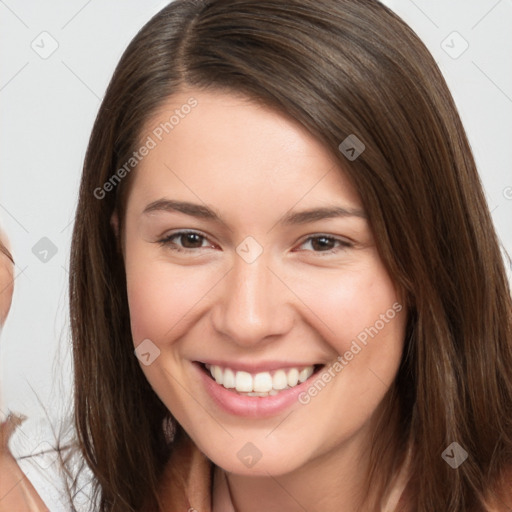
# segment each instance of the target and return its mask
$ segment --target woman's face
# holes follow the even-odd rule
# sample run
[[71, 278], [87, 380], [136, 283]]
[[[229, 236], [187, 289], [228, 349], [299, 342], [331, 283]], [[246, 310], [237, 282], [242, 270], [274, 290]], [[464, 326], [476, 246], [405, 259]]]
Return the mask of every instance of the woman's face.
[[276, 112], [232, 95], [194, 89], [172, 96], [142, 133], [140, 159], [127, 203], [123, 242], [132, 333], [142, 369], [154, 390], [201, 450], [215, 463], [230, 472], [242, 474], [283, 474], [301, 467], [319, 457], [325, 457], [366, 438], [372, 416], [395, 377], [402, 353], [406, 315], [394, 286], [380, 259], [359, 196], [328, 151], [300, 125]]

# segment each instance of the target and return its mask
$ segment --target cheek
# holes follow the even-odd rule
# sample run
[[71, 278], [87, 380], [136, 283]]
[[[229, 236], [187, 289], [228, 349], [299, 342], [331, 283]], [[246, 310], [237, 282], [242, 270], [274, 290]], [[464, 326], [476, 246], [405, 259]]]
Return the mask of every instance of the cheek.
[[134, 244], [126, 260], [126, 271], [127, 289], [133, 338], [135, 346], [148, 337], [158, 346], [177, 338], [184, 329], [188, 317], [193, 311], [195, 306], [207, 292], [210, 287], [207, 277], [196, 269], [192, 271], [192, 267], [181, 267], [174, 265], [150, 255], [144, 249], [140, 249]]
[[338, 294], [337, 304], [342, 306], [342, 313], [335, 314], [335, 301], [329, 304], [335, 332], [342, 335], [331, 338], [339, 355], [343, 357], [358, 373], [370, 370], [382, 375], [384, 381], [389, 384], [400, 360], [405, 332], [405, 309], [399, 298], [391, 281], [379, 264], [374, 271], [357, 275], [346, 283], [346, 290]]
[[[135, 246], [126, 261], [126, 278], [132, 337], [134, 348], [148, 339], [161, 351], [146, 365], [141, 363], [141, 369], [155, 392], [171, 411], [181, 419], [181, 423], [190, 430], [193, 426], [189, 424], [186, 404], [180, 391], [180, 386], [174, 386], [175, 382], [185, 382], [182, 365], [183, 355], [182, 351], [183, 345], [177, 343], [192, 327], [192, 323], [196, 320], [194, 313], [210, 287], [200, 272], [193, 272], [161, 260], [156, 260], [142, 250], [138, 252]], [[158, 353], [150, 344], [148, 351], [152, 356]]]
[[341, 354], [350, 348], [351, 340], [358, 339], [364, 344], [365, 340], [376, 336], [376, 329], [381, 337], [401, 337], [404, 314], [398, 313], [405, 310], [387, 273], [378, 260], [353, 271], [349, 269], [335, 273], [320, 275], [296, 283], [294, 287], [297, 294], [302, 298], [304, 303], [312, 305], [312, 321], [328, 342]]
[[344, 283], [345, 288], [332, 294], [324, 305], [329, 315], [329, 323], [333, 325], [334, 339], [340, 339], [337, 348], [340, 354], [350, 349], [353, 341], [357, 340], [361, 346], [367, 346], [369, 340], [378, 337], [381, 345], [385, 340], [400, 340], [402, 332], [402, 316], [398, 314], [403, 308], [392, 284], [386, 276], [369, 274], [356, 276]]
[[[354, 428], [366, 420], [373, 412], [396, 376], [403, 350], [407, 312], [392, 282], [379, 259], [375, 258], [353, 271], [347, 270], [314, 280], [315, 287], [303, 280], [299, 288], [305, 303], [314, 304], [315, 316], [311, 316], [312, 321], [324, 339], [339, 356], [328, 374], [324, 376], [332, 392], [321, 395], [337, 403], [340, 416], [329, 409], [324, 413], [348, 426], [351, 420]], [[306, 404], [326, 385], [320, 383], [315, 389], [310, 389], [304, 399]], [[351, 415], [347, 417], [347, 411], [351, 411]]]
[[[377, 271], [360, 276], [352, 282], [352, 292], [347, 291], [340, 301], [343, 305], [343, 313], [332, 317], [332, 322], [336, 325], [335, 330], [343, 335], [330, 338], [334, 347], [338, 353], [338, 367], [340, 378], [338, 384], [342, 388], [337, 399], [345, 404], [347, 390], [351, 395], [352, 405], [357, 404], [359, 419], [369, 418], [394, 380], [401, 360], [404, 343], [406, 321], [407, 317], [405, 307], [400, 300], [391, 281], [382, 268]], [[343, 410], [351, 406], [347, 403]]]
[[326, 426], [324, 449], [331, 449], [343, 437], [355, 432], [368, 422], [381, 402], [396, 376], [403, 350], [406, 320], [406, 310], [389, 277], [378, 261], [363, 271], [339, 273], [337, 278], [324, 279], [315, 285], [323, 284], [323, 289], [310, 290], [308, 300], [315, 305], [315, 312], [319, 318], [315, 323], [317, 330], [321, 331], [324, 339], [338, 354], [337, 358], [298, 399]]

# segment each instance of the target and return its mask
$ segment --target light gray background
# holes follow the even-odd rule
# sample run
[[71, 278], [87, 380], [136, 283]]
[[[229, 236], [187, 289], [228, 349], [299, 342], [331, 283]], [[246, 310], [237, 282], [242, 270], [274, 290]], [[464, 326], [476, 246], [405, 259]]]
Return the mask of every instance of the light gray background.
[[[16, 265], [15, 291], [12, 308], [0, 341], [0, 370], [3, 376], [3, 413], [8, 409], [25, 413], [29, 418], [23, 427], [27, 441], [27, 452], [33, 450], [30, 441], [44, 419], [43, 405], [57, 424], [71, 396], [71, 385], [67, 298], [68, 254], [80, 174], [88, 139], [99, 104], [115, 66], [127, 44], [141, 26], [168, 2], [160, 0], [56, 0], [45, 2], [38, 0], [0, 0], [0, 118], [1, 132], [0, 219], [10, 238]], [[386, 0], [387, 4], [408, 22], [428, 46], [443, 71], [454, 96], [471, 142], [498, 232], [507, 251], [512, 249], [512, 30], [512, 0]], [[50, 238], [58, 252], [44, 263], [31, 250], [44, 237]], [[52, 55], [42, 58], [31, 45], [41, 53], [50, 51], [52, 43], [59, 46]], [[465, 45], [469, 48], [455, 59]]]

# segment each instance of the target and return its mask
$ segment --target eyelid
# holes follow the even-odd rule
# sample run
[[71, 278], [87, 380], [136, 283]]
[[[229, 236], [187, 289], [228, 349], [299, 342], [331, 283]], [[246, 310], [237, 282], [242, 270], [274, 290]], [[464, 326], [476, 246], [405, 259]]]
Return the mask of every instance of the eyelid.
[[172, 238], [189, 234], [193, 234], [197, 235], [207, 241], [212, 245], [217, 245], [211, 241], [209, 236], [202, 232], [197, 230], [191, 229], [180, 229], [173, 232], [168, 233], [157, 240], [156, 243], [158, 243], [162, 246], [174, 246], [174, 250], [184, 252], [195, 252], [199, 249], [203, 249], [207, 247], [190, 248], [182, 247], [178, 245], [171, 242]]
[[[195, 234], [207, 241], [212, 245], [217, 245], [210, 241], [210, 236], [198, 230], [190, 229], [181, 229], [169, 233], [157, 240], [158, 243], [163, 246], [175, 246], [171, 249], [180, 252], [196, 252], [200, 249], [204, 249], [208, 247], [187, 248], [174, 244], [169, 240], [180, 235]], [[314, 233], [308, 235], [298, 243], [299, 247], [305, 243], [314, 239], [323, 238], [333, 240], [339, 244], [337, 248], [334, 248], [323, 251], [304, 251], [322, 255], [322, 254], [327, 255], [335, 253], [339, 251], [353, 247], [355, 243], [345, 238], [325, 233]]]
[[298, 245], [300, 246], [309, 241], [315, 239], [320, 238], [324, 238], [328, 239], [333, 240], [339, 244], [337, 248], [335, 248], [323, 251], [305, 251], [308, 252], [312, 252], [316, 254], [332, 254], [340, 250], [347, 249], [353, 247], [355, 243], [348, 239], [330, 234], [324, 233], [314, 233], [316, 234], [311, 234], [301, 240]]

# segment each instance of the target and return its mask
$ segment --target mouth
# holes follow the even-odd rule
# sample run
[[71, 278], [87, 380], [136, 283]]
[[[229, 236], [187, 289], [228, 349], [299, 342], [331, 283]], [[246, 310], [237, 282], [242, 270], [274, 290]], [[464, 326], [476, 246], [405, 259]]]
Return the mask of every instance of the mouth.
[[321, 364], [316, 364], [305, 366], [278, 368], [268, 371], [262, 371], [254, 373], [234, 369], [218, 365], [203, 363], [198, 363], [204, 373], [212, 380], [225, 389], [235, 394], [247, 397], [257, 397], [262, 398], [275, 396], [281, 393], [297, 387], [304, 383], [326, 366]]

